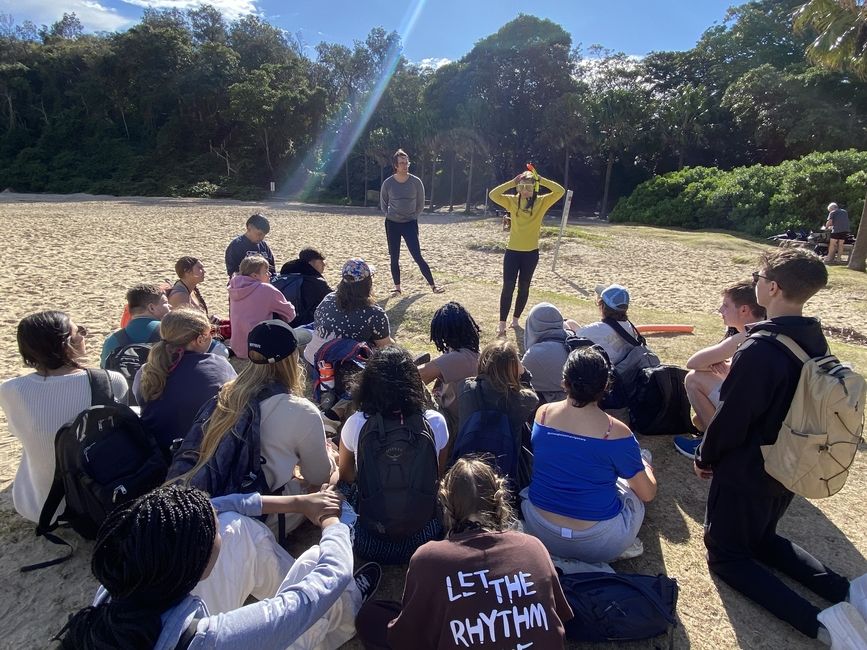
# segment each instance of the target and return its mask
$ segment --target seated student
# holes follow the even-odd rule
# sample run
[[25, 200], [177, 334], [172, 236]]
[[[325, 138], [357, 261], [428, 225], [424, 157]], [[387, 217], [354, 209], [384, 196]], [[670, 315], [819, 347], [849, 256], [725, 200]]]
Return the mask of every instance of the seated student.
[[[616, 365], [628, 354], [632, 347], [615, 329], [619, 324], [630, 336], [637, 337], [638, 333], [629, 321], [627, 312], [630, 304], [630, 295], [626, 288], [617, 284], [613, 284], [606, 287], [602, 285], [596, 286], [597, 302], [602, 320], [580, 328], [575, 332], [577, 336], [589, 339], [604, 349], [612, 365]], [[616, 326], [610, 323], [616, 320]]]
[[[216, 396], [216, 408], [204, 427], [199, 457], [195, 465], [186, 472], [178, 474], [179, 461], [177, 455], [168, 477], [185, 482], [205, 470], [224, 436], [231, 435], [233, 427], [242, 415], [249, 402], [256, 399], [263, 389], [275, 385], [285, 390], [260, 401], [260, 449], [264, 477], [271, 492], [281, 491], [286, 494], [301, 494], [310, 486], [318, 486], [330, 482], [336, 466], [334, 456], [326, 439], [323, 422], [318, 409], [304, 397], [297, 351], [300, 337], [305, 330], [294, 331], [284, 321], [270, 320], [259, 324], [251, 330], [248, 342], [249, 364], [232, 380], [223, 385]], [[286, 517], [286, 532], [293, 531], [304, 519], [300, 517]], [[296, 478], [299, 473], [304, 482]]]
[[[720, 342], [693, 354], [687, 362], [688, 373], [685, 379], [686, 392], [695, 414], [693, 422], [698, 429], [703, 432], [719, 405], [720, 388], [729, 371], [731, 358], [747, 336], [746, 325], [764, 320], [766, 316], [765, 309], [757, 304], [753, 283], [748, 280], [736, 283], [726, 288], [722, 294], [722, 303], [718, 310], [727, 329], [725, 338]], [[682, 454], [692, 459], [701, 440], [701, 436], [675, 436], [674, 441], [675, 448]]]
[[313, 248], [305, 248], [300, 251], [298, 259], [286, 262], [280, 269], [280, 275], [299, 274], [303, 276], [299, 294], [299, 302], [295, 305], [298, 316], [290, 323], [294, 328], [314, 322], [314, 314], [315, 310], [325, 297], [333, 291], [323, 276], [326, 262], [324, 256], [317, 250]]
[[[0, 405], [5, 413], [10, 434], [20, 440], [22, 447], [21, 458], [12, 487], [12, 500], [17, 513], [36, 523], [53, 481], [55, 469], [55, 436], [59, 428], [92, 404], [91, 385], [80, 361], [86, 356], [85, 339], [88, 335], [87, 328], [73, 322], [67, 314], [59, 311], [44, 311], [27, 316], [19, 322], [17, 329], [17, 343], [24, 365], [36, 372], [6, 380], [0, 384]], [[119, 373], [107, 371], [116, 401], [126, 404], [128, 390], [125, 378]], [[63, 512], [62, 506], [56, 511]]]
[[[444, 514], [447, 536], [445, 540], [428, 542], [415, 552], [408, 567], [402, 603], [369, 600], [361, 607], [356, 622], [360, 640], [368, 649], [415, 648], [430, 650], [452, 648], [564, 648], [565, 623], [573, 617], [548, 552], [536, 538], [510, 529], [514, 519], [505, 482], [484, 460], [467, 458], [458, 461], [444, 477], [438, 496]], [[520, 574], [533, 587], [526, 589], [497, 590], [488, 585], [518, 583]], [[496, 614], [497, 624], [491, 628], [484, 620]], [[529, 608], [536, 616], [520, 618]]]
[[269, 220], [259, 212], [249, 217], [246, 223], [246, 232], [238, 236], [231, 241], [225, 252], [225, 260], [227, 272], [230, 279], [234, 274], [241, 272], [240, 265], [243, 259], [250, 255], [260, 255], [267, 260], [269, 272], [269, 278], [275, 274], [276, 268], [273, 254], [269, 246], [264, 240], [270, 230]]
[[532, 308], [527, 317], [524, 336], [525, 352], [522, 361], [523, 366], [532, 376], [532, 385], [542, 401], [549, 402], [563, 399], [565, 395], [562, 385], [563, 368], [569, 353], [566, 342], [568, 332], [564, 329], [564, 319], [558, 308], [549, 303], [539, 303]]
[[[174, 485], [161, 487], [112, 511], [101, 527], [93, 549], [91, 568], [100, 585], [92, 606], [77, 611], [61, 632], [61, 648], [204, 648], [286, 648], [297, 642], [300, 647], [337, 647], [352, 637], [354, 613], [370, 593], [361, 591], [353, 579], [349, 528], [338, 519], [339, 500], [328, 494], [299, 498], [261, 496], [257, 494], [233, 495], [212, 500], [198, 489]], [[295, 561], [251, 518], [264, 513], [301, 512], [322, 530], [321, 541]], [[221, 613], [195, 594], [201, 588], [213, 590], [215, 580], [229, 593], [241, 593], [245, 587], [262, 600]], [[379, 572], [367, 569], [362, 584]]]
[[[538, 405], [539, 401], [536, 392], [522, 383], [524, 372], [515, 344], [499, 338], [485, 346], [480, 354], [477, 377], [464, 381], [458, 394], [458, 424], [454, 431], [453, 440], [462, 432], [467, 421], [476, 411], [493, 409], [507, 413], [510, 425], [510, 434], [520, 440], [522, 444], [529, 444], [529, 440], [524, 440], [522, 432], [529, 417]], [[518, 476], [508, 476], [516, 487]]]
[[189, 431], [201, 406], [213, 397], [225, 383], [235, 378], [236, 374], [227, 360], [222, 356], [208, 353], [212, 340], [210, 323], [205, 313], [190, 307], [182, 307], [167, 314], [160, 323], [160, 341], [152, 348], [148, 360], [135, 377], [133, 392], [141, 409], [142, 424], [154, 437], [167, 457], [174, 439], [181, 438]]
[[178, 279], [171, 288], [168, 299], [172, 308], [176, 309], [183, 306], [194, 307], [210, 317], [207, 304], [198, 287], [205, 280], [205, 267], [196, 257], [185, 256], [178, 259], [175, 265], [175, 269]]
[[344, 264], [341, 274], [342, 278], [335, 291], [325, 297], [315, 311], [314, 322], [314, 340], [304, 349], [304, 357], [310, 364], [314, 363], [315, 354], [324, 342], [337, 338], [345, 338], [367, 343], [373, 347], [383, 347], [394, 343], [390, 333], [389, 319], [384, 309], [376, 304], [373, 292], [373, 275], [376, 269], [361, 258], [352, 258]]
[[107, 359], [113, 351], [119, 348], [130, 344], [153, 343], [159, 340], [159, 329], [160, 321], [171, 309], [165, 293], [157, 284], [140, 284], [129, 289], [126, 294], [126, 300], [132, 318], [124, 328], [109, 335], [104, 342], [100, 357], [100, 366], [105, 367]]
[[[800, 381], [802, 364], [781, 346], [765, 339], [742, 345], [733, 358], [729, 374], [722, 385], [720, 406], [708, 427], [694, 462], [696, 475], [711, 480], [704, 524], [704, 539], [709, 569], [730, 586], [810, 638], [818, 638], [834, 648], [867, 648], [867, 575], [851, 582], [778, 533], [777, 527], [795, 495], [765, 471], [762, 445], [774, 444]], [[819, 256], [799, 249], [785, 248], [764, 253], [759, 259], [760, 271], [753, 273], [757, 303], [767, 309], [768, 320], [751, 329], [751, 333], [766, 331], [790, 336], [811, 358], [825, 354], [829, 348], [818, 319], [803, 316], [804, 303], [827, 285], [827, 270]], [[783, 582], [776, 572], [782, 573], [835, 605], [822, 610]]]
[[430, 327], [430, 339], [442, 355], [419, 367], [419, 371], [423, 382], [427, 384], [434, 382], [433, 396], [441, 412], [445, 415], [451, 431], [456, 431], [458, 414], [457, 395], [462, 381], [477, 374], [479, 357], [479, 342], [480, 328], [467, 310], [457, 302], [449, 302], [438, 309], [433, 316]]
[[296, 313], [294, 306], [288, 302], [280, 291], [271, 285], [268, 269], [268, 262], [263, 256], [251, 255], [241, 261], [240, 272], [229, 281], [229, 293], [231, 332], [230, 347], [237, 357], [243, 359], [247, 359], [247, 336], [256, 324], [274, 317], [280, 317], [288, 323], [295, 319]]
[[[420, 526], [412, 533], [396, 541], [375, 530], [377, 522], [370, 522], [358, 483], [365, 481], [364, 471], [377, 471], [377, 458], [360, 459], [361, 434], [368, 419], [382, 416], [383, 420], [420, 423], [422, 417], [426, 420], [433, 435], [434, 457], [433, 461], [441, 470], [445, 465], [445, 452], [449, 434], [444, 416], [432, 409], [428, 409], [424, 388], [416, 365], [408, 352], [396, 346], [389, 346], [378, 351], [372, 356], [359, 376], [354, 396], [357, 409], [346, 421], [341, 431], [339, 454], [339, 476], [344, 488], [350, 495], [350, 504], [358, 503], [359, 520], [355, 530], [355, 550], [361, 557], [388, 564], [405, 563], [421, 544], [441, 536], [442, 525], [435, 513], [435, 504], [432, 498], [439, 473], [435, 467], [429, 488], [431, 516], [414, 511], [405, 512], [400, 510], [380, 513], [383, 518], [412, 520], [423, 519]], [[400, 501], [412, 505], [414, 499], [408, 497]], [[394, 486], [388, 486], [385, 491], [398, 489]], [[371, 463], [368, 470], [365, 462]]]
[[644, 503], [655, 498], [657, 487], [652, 468], [628, 427], [599, 408], [610, 380], [610, 367], [601, 353], [591, 346], [571, 351], [563, 372], [563, 380], [567, 395], [565, 400], [541, 406], [537, 412], [532, 435], [534, 462], [531, 482], [522, 505], [525, 531], [539, 538], [552, 555], [592, 563], [612, 561], [622, 557], [639, 555], [643, 547], [637, 535], [645, 514]]

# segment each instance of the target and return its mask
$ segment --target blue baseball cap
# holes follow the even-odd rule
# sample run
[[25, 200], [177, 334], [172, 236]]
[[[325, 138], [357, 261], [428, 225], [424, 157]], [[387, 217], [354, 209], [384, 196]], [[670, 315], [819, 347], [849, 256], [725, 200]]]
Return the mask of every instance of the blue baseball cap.
[[630, 299], [629, 291], [621, 285], [617, 284], [612, 284], [607, 286], [603, 285], [598, 285], [595, 290], [602, 302], [610, 308], [619, 311], [626, 311], [629, 305]]

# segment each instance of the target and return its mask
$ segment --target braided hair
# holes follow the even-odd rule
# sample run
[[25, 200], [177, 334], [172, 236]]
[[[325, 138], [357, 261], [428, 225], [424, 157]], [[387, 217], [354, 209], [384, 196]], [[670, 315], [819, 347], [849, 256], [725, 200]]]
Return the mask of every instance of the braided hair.
[[581, 408], [590, 404], [595, 404], [603, 399], [610, 383], [611, 373], [610, 364], [603, 354], [593, 346], [586, 346], [573, 350], [569, 355], [563, 369], [563, 380], [567, 395], [573, 406]]
[[479, 346], [480, 328], [468, 311], [459, 303], [451, 301], [439, 308], [433, 316], [430, 327], [430, 339], [435, 345], [439, 352], [444, 353], [449, 350], [455, 351], [464, 348], [479, 353]]
[[99, 529], [91, 561], [91, 571], [112, 597], [110, 601], [83, 609], [73, 615], [58, 637], [62, 635], [61, 648], [153, 648], [162, 631], [161, 614], [188, 595], [202, 577], [212, 555], [217, 530], [214, 511], [207, 495], [200, 490], [179, 485], [161, 487], [119, 507], [109, 514]]

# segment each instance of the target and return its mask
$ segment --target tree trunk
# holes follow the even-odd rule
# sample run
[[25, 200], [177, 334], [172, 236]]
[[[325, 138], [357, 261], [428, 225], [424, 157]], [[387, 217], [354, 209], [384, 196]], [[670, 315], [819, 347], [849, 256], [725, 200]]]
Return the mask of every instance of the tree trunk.
[[7, 100], [9, 115], [9, 120], [8, 131], [13, 131], [15, 126], [15, 113], [14, 113], [12, 97], [11, 93], [7, 89], [5, 96]]
[[453, 212], [454, 202], [454, 170], [456, 162], [456, 153], [452, 152], [452, 157], [450, 175], [450, 183], [449, 206], [449, 212]]
[[684, 152], [682, 147], [681, 149], [678, 153], [678, 170], [682, 170], [684, 165]]
[[432, 160], [432, 172], [431, 187], [429, 195], [430, 199], [430, 212], [433, 212], [434, 208], [434, 188], [436, 176], [436, 169], [437, 157], [434, 153]]
[[269, 176], [269, 182], [273, 177], [273, 166], [271, 161], [269, 141], [267, 128], [263, 128], [263, 140], [265, 149], [266, 161], [267, 166], [270, 173]]
[[465, 210], [465, 214], [471, 214], [471, 202], [472, 184], [473, 176], [474, 154], [474, 150], [470, 149], [470, 154], [467, 187], [467, 194]]
[[368, 203], [367, 195], [368, 191], [368, 159], [367, 154], [368, 153], [364, 152], [364, 192], [363, 207], [367, 207]]
[[122, 120], [124, 126], [126, 137], [129, 141], [130, 137], [127, 122], [125, 118], [125, 112], [122, 107], [120, 109]]
[[604, 219], [608, 216], [606, 211], [610, 182], [613, 166], [614, 159], [613, 158], [613, 154], [609, 153], [606, 169], [604, 184], [604, 189], [602, 203], [600, 211], [600, 219]]
[[864, 225], [867, 223], [867, 195], [865, 195], [865, 200], [854, 246], [849, 256], [848, 269], [863, 272], [867, 269], [867, 226]]
[[349, 154], [346, 155], [344, 162], [345, 181], [346, 191], [346, 200], [351, 203], [350, 192], [350, 188], [349, 169], [348, 165], [349, 161]]
[[563, 185], [565, 190], [569, 190], [569, 174], [570, 154], [568, 146], [565, 151], [564, 173], [563, 178], [564, 180]]

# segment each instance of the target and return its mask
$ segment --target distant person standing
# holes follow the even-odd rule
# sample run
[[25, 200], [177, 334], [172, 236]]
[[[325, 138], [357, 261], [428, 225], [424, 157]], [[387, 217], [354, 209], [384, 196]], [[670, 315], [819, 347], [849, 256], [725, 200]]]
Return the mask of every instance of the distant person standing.
[[385, 227], [389, 252], [391, 273], [394, 284], [393, 295], [401, 294], [401, 283], [399, 262], [401, 238], [405, 241], [408, 250], [434, 293], [443, 293], [444, 289], [436, 285], [430, 268], [422, 255], [420, 248], [418, 218], [425, 206], [425, 191], [421, 179], [409, 173], [410, 162], [408, 156], [402, 149], [398, 149], [393, 156], [394, 174], [385, 180], [381, 188], [380, 199], [380, 207], [386, 216]]
[[834, 262], [838, 253], [842, 254], [844, 244], [849, 234], [850, 228], [850, 224], [848, 214], [846, 210], [839, 208], [837, 204], [832, 202], [828, 205], [827, 209], [829, 214], [825, 225], [825, 229], [830, 231], [830, 236], [827, 255], [824, 259], [825, 264]]
[[249, 217], [246, 223], [246, 231], [232, 240], [226, 250], [225, 258], [227, 273], [230, 278], [239, 271], [241, 260], [250, 255], [260, 255], [268, 261], [269, 267], [269, 274], [272, 278], [276, 273], [276, 268], [273, 254], [269, 246], [264, 240], [270, 230], [269, 220], [262, 213], [256, 213]]

